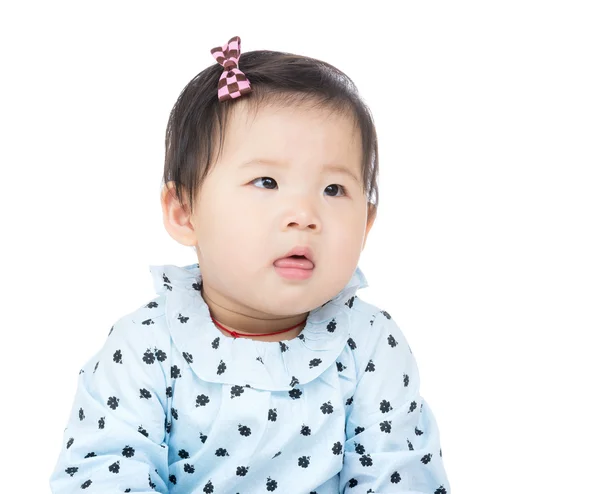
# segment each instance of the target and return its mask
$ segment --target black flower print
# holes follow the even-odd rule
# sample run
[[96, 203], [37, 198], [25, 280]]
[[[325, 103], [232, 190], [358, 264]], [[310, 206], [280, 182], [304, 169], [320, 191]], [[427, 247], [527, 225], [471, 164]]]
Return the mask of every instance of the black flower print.
[[281, 455], [281, 451], [280, 451], [276, 453], [272, 458], [273, 459]]
[[316, 367], [322, 363], [322, 360], [317, 358], [313, 359], [309, 362], [309, 368], [313, 368]]
[[181, 377], [180, 369], [179, 369], [177, 365], [173, 365], [171, 368], [171, 378], [174, 379]]
[[355, 429], [355, 435], [358, 435], [364, 431], [366, 429], [363, 427], [357, 426]]
[[145, 437], [149, 437], [149, 435], [147, 431], [140, 425], [138, 428], [138, 432], [145, 436]]
[[346, 406], [348, 406], [352, 405], [353, 401], [353, 397], [349, 397], [351, 398], [348, 398], [346, 402]]
[[336, 330], [337, 324], [334, 317], [334, 319], [328, 323], [327, 327], [327, 331], [331, 333], [332, 333]]
[[189, 317], [183, 316], [183, 315], [179, 313], [178, 318], [178, 320], [182, 323], [187, 323], [189, 319]]
[[353, 296], [349, 299], [348, 299], [345, 305], [346, 305], [350, 308], [354, 307], [353, 306], [354, 301], [356, 297], [354, 296]]
[[81, 488], [84, 489], [88, 488], [92, 483], [92, 481], [88, 479], [81, 485]]
[[150, 318], [145, 320], [140, 324], [144, 325], [148, 325], [147, 326], [154, 324], [154, 321]]
[[304, 436], [310, 436], [311, 434], [311, 430], [309, 426], [303, 425], [301, 429], [301, 434]]
[[387, 312], [385, 310], [381, 310], [383, 311], [380, 311], [388, 320], [391, 319], [391, 315]]
[[225, 448], [218, 448], [215, 453], [216, 456], [220, 457], [229, 456], [229, 454]]
[[299, 380], [294, 376], [292, 376], [292, 378], [289, 385], [291, 387], [297, 386], [295, 385], [299, 384]]
[[171, 397], [173, 396], [172, 391], [172, 387], [170, 386], [166, 388], [166, 397]]
[[409, 383], [409, 376], [405, 374], [404, 373], [403, 378], [404, 386], [407, 387]]
[[84, 420], [85, 416], [83, 408], [80, 408], [79, 411], [79, 419], [80, 421]]
[[222, 375], [225, 372], [226, 368], [226, 364], [221, 360], [219, 365], [218, 366], [217, 373], [218, 375]]
[[125, 457], [130, 458], [134, 456], [135, 452], [134, 448], [131, 447], [127, 445], [127, 446], [124, 447], [122, 451], [122, 455]]
[[242, 426], [240, 423], [238, 426], [238, 430], [241, 436], [247, 437], [251, 435], [251, 430], [250, 428], [246, 426]]
[[391, 475], [390, 481], [395, 484], [400, 482], [401, 480], [400, 474], [396, 471]]
[[417, 405], [415, 401], [412, 401], [410, 406], [409, 413], [414, 411], [415, 410]]
[[339, 441], [335, 443], [332, 448], [332, 451], [334, 455], [340, 455], [342, 452], [343, 448], [341, 442], [340, 443]]
[[389, 346], [393, 348], [397, 346], [397, 342], [394, 337], [393, 335], [389, 335], [387, 340], [389, 345]]
[[333, 406], [331, 405], [331, 401], [328, 401], [328, 402], [321, 405], [320, 410], [321, 410], [323, 414], [329, 414], [333, 413]]
[[72, 477], [73, 477], [74, 473], [75, 473], [78, 471], [78, 467], [70, 467], [66, 469], [65, 468], [65, 472]]
[[446, 489], [442, 486], [441, 486], [433, 493], [436, 494], [447, 494], [447, 493]]
[[105, 425], [105, 417], [101, 417], [98, 421], [98, 429], [104, 429]]
[[410, 440], [407, 439], [407, 442], [408, 448], [411, 452], [412, 451], [414, 450], [413, 446]]
[[206, 435], [201, 432], [200, 431], [199, 437], [200, 439], [203, 444], [205, 443], [207, 439], [207, 435]]
[[372, 360], [369, 360], [369, 362], [365, 370], [367, 372], [374, 372], [375, 370], [375, 366]]
[[393, 410], [393, 408], [390, 403], [390, 402], [386, 400], [382, 400], [380, 403], [380, 411], [383, 413], [387, 413], [391, 410]]
[[184, 472], [191, 474], [193, 474], [195, 471], [195, 467], [192, 465], [188, 463], [185, 463], [184, 466]]
[[416, 427], [415, 428], [415, 435], [417, 435], [418, 436], [423, 434], [423, 432]]
[[173, 408], [171, 408], [171, 412], [173, 419], [178, 420], [178, 413], [177, 409]]
[[305, 339], [305, 335], [301, 333], [296, 337], [300, 340], [304, 341]]
[[120, 349], [119, 349], [115, 351], [113, 355], [113, 361], [116, 363], [122, 364], [122, 353]]
[[244, 393], [244, 387], [237, 385], [233, 385], [230, 392], [231, 393], [231, 397], [233, 400], [233, 398], [241, 396], [242, 393]]
[[310, 462], [310, 456], [303, 456], [299, 458], [298, 459], [298, 465], [303, 468], [307, 468], [309, 466]]
[[387, 420], [380, 423], [380, 430], [385, 433], [391, 433], [391, 421], [390, 421]]
[[302, 394], [302, 390], [296, 388], [289, 391], [289, 396], [293, 399], [299, 399]]
[[424, 464], [425, 464], [429, 463], [432, 457], [433, 456], [429, 453], [428, 453], [421, 458], [421, 462]]
[[147, 389], [143, 388], [141, 389], [140, 390], [140, 398], [149, 399], [152, 397], [151, 393]]
[[163, 362], [166, 360], [167, 356], [165, 352], [159, 349], [155, 349], [154, 353], [156, 358], [159, 362]]
[[148, 349], [144, 354], [142, 359], [145, 363], [149, 365], [154, 363], [155, 361], [155, 356], [151, 349]]
[[338, 372], [341, 372], [347, 368], [348, 367], [344, 366], [341, 362], [336, 362]]
[[119, 399], [118, 397], [112, 396], [107, 400], [107, 404], [110, 408], [114, 410], [118, 407]]
[[271, 492], [276, 490], [277, 488], [277, 482], [269, 477], [268, 477], [266, 485], [267, 491]]
[[211, 494], [214, 492], [214, 488], [212, 482], [213, 481], [208, 481], [206, 485], [204, 486], [203, 491], [206, 494]]
[[108, 467], [109, 471], [116, 474], [119, 473], [120, 467], [120, 462], [118, 461], [116, 461]]
[[177, 483], [177, 480], [175, 475], [173, 474], [172, 473], [169, 477], [169, 481], [174, 485], [178, 484]]
[[184, 449], [180, 449], [178, 453], [178, 456], [183, 459], [185, 459], [189, 458], [189, 453]]
[[213, 341], [211, 345], [213, 349], [218, 349], [219, 347], [220, 341], [220, 337], [216, 337]]
[[210, 402], [210, 398], [206, 395], [203, 394], [199, 395], [198, 395], [196, 399], [196, 407], [205, 406]]
[[150, 475], [149, 473], [148, 475], [148, 479], [149, 487], [154, 490], [155, 490], [156, 484], [152, 482]]
[[268, 420], [271, 421], [275, 422], [277, 419], [277, 410], [276, 408], [274, 409], [269, 409], [268, 416]]
[[358, 481], [354, 478], [353, 478], [349, 480], [349, 487], [352, 488], [356, 487], [358, 485]]
[[98, 367], [99, 363], [99, 362], [100, 361], [96, 362], [93, 372], [94, 373], [95, 373]]
[[363, 445], [359, 443], [354, 443], [355, 445], [355, 452], [360, 455], [362, 455], [365, 453], [365, 449]]
[[171, 422], [167, 422], [165, 419], [165, 429], [167, 434], [171, 432]]
[[95, 456], [97, 455], [93, 452], [89, 452], [89, 454], [88, 452], [84, 458], [96, 457]]
[[249, 467], [247, 466], [238, 466], [236, 470], [236, 475], [239, 476], [244, 476], [248, 473]]
[[282, 353], [287, 351], [288, 350], [288, 346], [282, 341], [279, 342], [280, 348], [280, 349]]
[[188, 364], [192, 364], [193, 362], [193, 356], [189, 353], [187, 352], [183, 352], [183, 356], [186, 361]]
[[372, 466], [373, 462], [369, 454], [365, 454], [367, 455], [362, 455], [360, 459], [359, 460], [362, 466], [367, 467]]
[[348, 338], [347, 342], [351, 350], [355, 350], [357, 348], [356, 344], [352, 338]]

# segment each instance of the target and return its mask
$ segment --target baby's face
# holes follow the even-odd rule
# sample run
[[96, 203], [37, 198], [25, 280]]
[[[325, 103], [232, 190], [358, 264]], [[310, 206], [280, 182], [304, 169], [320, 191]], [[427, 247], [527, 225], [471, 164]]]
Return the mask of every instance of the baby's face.
[[[245, 104], [239, 104], [229, 117], [222, 154], [200, 189], [191, 222], [194, 226], [199, 266], [205, 283], [232, 302], [257, 311], [277, 315], [299, 314], [318, 307], [337, 294], [350, 279], [357, 265], [367, 235], [367, 198], [362, 189], [361, 153], [362, 147], [360, 136], [351, 119], [321, 110], [275, 106], [262, 107], [254, 119], [248, 112]], [[282, 277], [274, 267], [274, 261], [284, 256], [295, 246], [310, 246], [314, 255], [314, 268], [310, 277], [304, 280], [292, 280]], [[324, 169], [323, 165], [337, 165], [349, 173]]]

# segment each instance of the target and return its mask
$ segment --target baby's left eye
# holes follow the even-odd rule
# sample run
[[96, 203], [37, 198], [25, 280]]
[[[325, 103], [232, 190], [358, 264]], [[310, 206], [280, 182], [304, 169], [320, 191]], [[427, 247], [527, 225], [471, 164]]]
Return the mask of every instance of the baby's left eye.
[[[344, 194], [342, 195], [346, 195], [346, 192], [345, 187], [339, 184], [331, 184], [325, 189], [328, 189], [332, 187], [334, 188], [338, 188], [336, 189], [339, 190]], [[339, 195], [335, 194], [334, 197], [336, 197]]]

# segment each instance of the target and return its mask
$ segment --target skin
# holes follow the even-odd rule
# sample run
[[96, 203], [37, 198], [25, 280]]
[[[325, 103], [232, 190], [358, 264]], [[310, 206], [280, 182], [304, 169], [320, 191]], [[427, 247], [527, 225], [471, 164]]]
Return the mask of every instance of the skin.
[[[306, 106], [288, 107], [275, 104], [261, 106], [256, 114], [248, 112], [247, 104], [240, 101], [228, 119], [222, 153], [201, 186], [191, 215], [188, 208], [176, 199], [173, 182], [167, 182], [161, 193], [164, 226], [171, 237], [184, 246], [195, 246], [203, 280], [201, 293], [213, 317], [223, 326], [262, 341], [280, 341], [295, 338], [303, 327], [277, 335], [256, 337], [252, 333], [267, 333], [289, 328], [306, 320], [308, 313], [337, 295], [352, 278], [376, 215], [376, 210], [367, 200], [361, 184], [361, 145], [360, 135], [351, 118]], [[306, 280], [291, 280], [281, 277], [274, 268], [273, 262], [298, 245], [313, 248], [315, 266], [312, 276]], [[357, 176], [358, 183], [342, 173], [320, 170], [323, 164], [340, 164]], [[260, 165], [239, 166], [251, 160], [274, 160], [275, 166]]]

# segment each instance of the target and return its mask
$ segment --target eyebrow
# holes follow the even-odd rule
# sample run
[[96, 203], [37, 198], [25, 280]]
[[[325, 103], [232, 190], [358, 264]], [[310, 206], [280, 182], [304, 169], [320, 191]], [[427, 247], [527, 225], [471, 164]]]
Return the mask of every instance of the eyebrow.
[[[340, 173], [346, 175], [360, 185], [360, 181], [352, 171], [346, 167], [341, 165], [329, 164], [324, 164], [321, 168], [322, 172], [327, 171], [331, 171]], [[280, 167], [282, 166], [287, 167], [288, 165], [284, 163], [283, 165], [280, 163], [272, 160], [262, 159], [255, 159], [241, 164], [238, 168], [243, 168], [248, 167], [252, 165], [262, 165], [274, 167]]]

